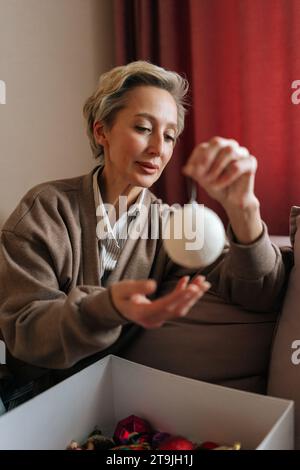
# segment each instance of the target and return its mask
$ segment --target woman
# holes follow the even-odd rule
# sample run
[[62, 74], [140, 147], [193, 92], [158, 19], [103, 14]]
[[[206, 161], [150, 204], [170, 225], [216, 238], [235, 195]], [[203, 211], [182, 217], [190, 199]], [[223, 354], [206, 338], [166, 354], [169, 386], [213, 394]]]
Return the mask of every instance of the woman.
[[[143, 61], [116, 68], [101, 76], [96, 91], [86, 102], [84, 110], [91, 147], [100, 164], [92, 173], [81, 177], [41, 184], [29, 191], [5, 224], [2, 232], [0, 267], [0, 325], [8, 350], [7, 362], [19, 385], [34, 384], [34, 394], [109, 352], [133, 356], [137, 332], [166, 331], [171, 321], [183, 321], [191, 309], [201, 309], [201, 298], [213, 283], [214, 290], [232, 302], [260, 310], [273, 307], [275, 292], [280, 292], [284, 279], [284, 270], [279, 251], [271, 246], [259, 214], [259, 203], [253, 192], [256, 159], [234, 141], [216, 138], [195, 148], [182, 172], [193, 178], [224, 206], [230, 220], [231, 250], [205, 272], [209, 282], [201, 274], [182, 269], [173, 263], [165, 253], [161, 238], [161, 202], [148, 190], [159, 177], [171, 158], [176, 141], [184, 126], [184, 101], [188, 86], [186, 81], [177, 74]], [[158, 351], [153, 343], [152, 354], [163, 362], [164, 350]], [[154, 229], [160, 235], [155, 238], [149, 236], [149, 228]], [[130, 236], [138, 228], [139, 237]]]

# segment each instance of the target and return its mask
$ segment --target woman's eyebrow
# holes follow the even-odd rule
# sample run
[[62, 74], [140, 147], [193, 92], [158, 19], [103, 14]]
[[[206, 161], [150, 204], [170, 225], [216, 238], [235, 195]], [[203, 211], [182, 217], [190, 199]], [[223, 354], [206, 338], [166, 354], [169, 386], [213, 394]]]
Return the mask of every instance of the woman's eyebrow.
[[[157, 121], [157, 119], [152, 115], [148, 113], [138, 113], [134, 115], [138, 117], [143, 117], [148, 119], [152, 121]], [[177, 130], [177, 124], [173, 122], [171, 122], [166, 124], [167, 127], [171, 127]]]

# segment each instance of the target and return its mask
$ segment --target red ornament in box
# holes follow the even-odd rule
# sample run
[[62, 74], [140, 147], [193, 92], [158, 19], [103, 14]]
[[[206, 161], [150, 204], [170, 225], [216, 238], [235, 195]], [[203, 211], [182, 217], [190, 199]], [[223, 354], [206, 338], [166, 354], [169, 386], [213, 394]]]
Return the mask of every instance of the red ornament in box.
[[211, 441], [206, 441], [202, 443], [199, 447], [200, 449], [207, 450], [212, 450], [218, 447], [220, 445], [216, 443]]
[[195, 445], [190, 441], [180, 436], [172, 436], [161, 442], [157, 448], [159, 450], [193, 450], [195, 449]]
[[[133, 444], [145, 442], [151, 442], [153, 430], [147, 421], [135, 415], [131, 415], [126, 418], [118, 422], [113, 438], [116, 444], [120, 445], [124, 444], [128, 444], [129, 442]], [[134, 440], [134, 442], [130, 441]]]

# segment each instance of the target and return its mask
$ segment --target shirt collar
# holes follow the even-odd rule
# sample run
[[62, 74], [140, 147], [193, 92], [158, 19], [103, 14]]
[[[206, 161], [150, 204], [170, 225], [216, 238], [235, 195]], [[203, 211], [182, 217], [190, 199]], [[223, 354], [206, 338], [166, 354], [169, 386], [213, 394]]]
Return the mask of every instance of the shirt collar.
[[128, 210], [128, 216], [132, 217], [136, 217], [140, 214], [142, 205], [144, 204], [145, 198], [146, 190], [147, 189], [143, 188], [138, 197], [135, 203], [130, 206]]

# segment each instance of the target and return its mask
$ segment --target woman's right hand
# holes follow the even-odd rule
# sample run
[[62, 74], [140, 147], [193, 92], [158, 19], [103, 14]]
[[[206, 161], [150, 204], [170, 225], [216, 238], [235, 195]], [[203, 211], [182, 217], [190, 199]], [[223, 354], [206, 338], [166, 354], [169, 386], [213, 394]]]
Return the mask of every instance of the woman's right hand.
[[260, 204], [254, 192], [254, 183], [257, 166], [257, 162], [255, 157], [251, 155], [245, 147], [241, 147], [238, 142], [232, 139], [226, 139], [219, 137], [214, 137], [209, 141], [196, 146], [183, 169], [183, 173], [192, 178], [205, 189], [210, 196], [221, 203], [227, 213], [231, 227], [235, 235], [236, 241], [243, 244], [251, 244], [260, 237], [263, 231], [263, 226], [259, 208]]
[[156, 283], [153, 279], [143, 280], [124, 280], [115, 284], [110, 288], [113, 304], [123, 317], [145, 328], [155, 328], [159, 327], [166, 321], [174, 318], [186, 316], [191, 308], [205, 293], [210, 287], [210, 285], [203, 276], [198, 276], [190, 282], [188, 276], [184, 276], [178, 282], [174, 290], [162, 297], [152, 301], [146, 296], [154, 293], [157, 287]]

